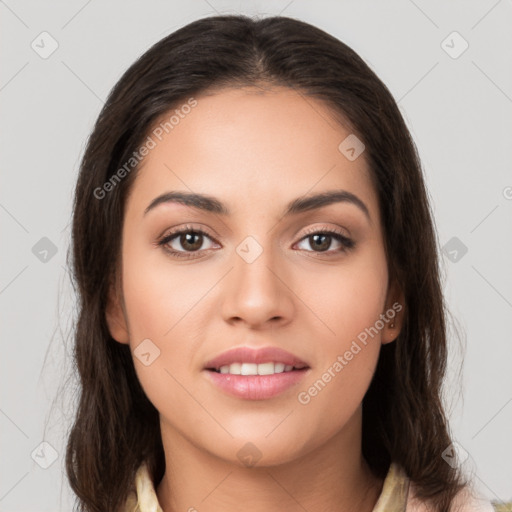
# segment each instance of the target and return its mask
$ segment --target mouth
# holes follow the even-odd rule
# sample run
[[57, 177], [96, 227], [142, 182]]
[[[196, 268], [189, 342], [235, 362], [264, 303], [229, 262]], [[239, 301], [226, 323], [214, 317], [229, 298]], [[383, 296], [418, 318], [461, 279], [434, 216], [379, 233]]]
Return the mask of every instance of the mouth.
[[208, 381], [221, 391], [229, 395], [246, 400], [262, 400], [271, 398], [283, 393], [297, 385], [311, 369], [309, 365], [296, 356], [276, 347], [267, 347], [256, 350], [248, 347], [239, 347], [223, 353], [206, 363], [203, 369]]
[[280, 362], [274, 362], [271, 361], [258, 364], [254, 363], [236, 362], [230, 364], [217, 367], [206, 368], [206, 370], [222, 374], [239, 375], [249, 376], [254, 375], [271, 375], [307, 369], [309, 368], [307, 365], [299, 363], [296, 365], [291, 365]]

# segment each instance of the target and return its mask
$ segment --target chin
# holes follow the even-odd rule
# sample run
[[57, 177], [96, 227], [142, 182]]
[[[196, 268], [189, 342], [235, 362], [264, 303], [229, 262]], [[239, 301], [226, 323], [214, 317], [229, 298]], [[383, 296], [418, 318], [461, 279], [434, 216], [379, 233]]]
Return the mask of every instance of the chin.
[[222, 445], [217, 444], [211, 448], [211, 453], [231, 464], [248, 468], [277, 466], [289, 463], [301, 457], [302, 450], [299, 451], [300, 442], [289, 437], [285, 440], [278, 436], [274, 439], [270, 439], [263, 433], [250, 437], [245, 432], [245, 435], [237, 437]]

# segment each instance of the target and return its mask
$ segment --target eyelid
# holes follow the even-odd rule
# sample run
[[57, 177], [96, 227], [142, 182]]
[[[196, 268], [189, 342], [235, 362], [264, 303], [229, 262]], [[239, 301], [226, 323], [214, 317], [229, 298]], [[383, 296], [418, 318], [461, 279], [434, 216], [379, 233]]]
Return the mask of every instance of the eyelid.
[[[216, 239], [218, 235], [212, 235], [207, 228], [199, 227], [195, 227], [189, 224], [184, 225], [186, 226], [180, 226], [172, 229], [166, 232], [162, 235], [157, 238], [155, 245], [160, 246], [165, 246], [172, 240], [176, 238], [180, 235], [185, 233], [192, 232], [201, 234], [211, 239], [215, 243], [219, 244]], [[187, 251], [177, 251], [171, 250], [171, 252], [176, 252], [187, 253]], [[187, 254], [192, 254], [195, 252], [190, 252]]]
[[[190, 232], [198, 233], [211, 239], [213, 243], [219, 244], [214, 236], [209, 233], [208, 229], [187, 224], [188, 225], [177, 227], [168, 232], [157, 239], [156, 245], [160, 246], [172, 256], [193, 259], [202, 253], [211, 249], [200, 249], [196, 251], [182, 251], [168, 248], [167, 245], [173, 240], [182, 234]], [[324, 254], [330, 256], [343, 253], [355, 247], [355, 242], [350, 236], [342, 232], [342, 228], [338, 227], [335, 228], [331, 227], [325, 226], [318, 226], [307, 229], [294, 244], [295, 245], [302, 242], [312, 235], [317, 234], [326, 234], [339, 242], [344, 247], [338, 250], [318, 251], [306, 251], [306, 252], [320, 255]]]
[[208, 229], [203, 227], [195, 226], [189, 223], [176, 227], [169, 230], [164, 231], [164, 233], [158, 237], [160, 239], [177, 234], [184, 232], [190, 232], [188, 231], [198, 232], [202, 232], [206, 234], [211, 237], [215, 237], [217, 235], [212, 235]]
[[[301, 240], [307, 236], [313, 234], [320, 232], [333, 232], [342, 236], [348, 239], [351, 238], [350, 232], [346, 228], [342, 228], [338, 226], [334, 227], [330, 227], [326, 225], [322, 225], [309, 228], [301, 235]], [[343, 233], [342, 229], [345, 231]]]

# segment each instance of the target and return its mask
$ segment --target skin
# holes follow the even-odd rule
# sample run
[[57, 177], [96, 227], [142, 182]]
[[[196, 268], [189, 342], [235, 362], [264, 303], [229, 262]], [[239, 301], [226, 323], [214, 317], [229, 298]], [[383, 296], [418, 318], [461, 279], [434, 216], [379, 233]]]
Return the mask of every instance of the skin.
[[[243, 508], [247, 511], [371, 511], [384, 483], [372, 475], [361, 454], [361, 403], [374, 372], [381, 345], [395, 340], [401, 328], [401, 314], [394, 318], [394, 329], [387, 324], [306, 406], [298, 402], [297, 394], [308, 389], [350, 347], [353, 340], [397, 301], [403, 304], [403, 298], [389, 279], [377, 198], [363, 154], [351, 162], [337, 148], [351, 132], [335, 121], [327, 105], [286, 88], [239, 88], [196, 96], [198, 104], [147, 156], [137, 176], [127, 202], [123, 227], [121, 285], [111, 293], [106, 317], [113, 338], [134, 350], [145, 339], [150, 339], [161, 353], [148, 367], [134, 356], [135, 369], [145, 392], [159, 412], [167, 472], [155, 490], [164, 512], [193, 510], [231, 512]], [[231, 348], [244, 345], [252, 347], [279, 346], [308, 363], [310, 369], [300, 384], [271, 399], [254, 401], [228, 396], [209, 382], [203, 368], [206, 361]], [[284, 205], [295, 198], [341, 188], [355, 194], [367, 205], [370, 219], [354, 204], [342, 202], [283, 218]], [[225, 216], [174, 203], [164, 203], [143, 215], [153, 198], [170, 191], [198, 192], [219, 198], [233, 213]], [[156, 243], [160, 237], [187, 225], [208, 231], [191, 259], [173, 257]], [[357, 244], [346, 251], [336, 239], [327, 240], [328, 253], [319, 251], [305, 232], [338, 229]], [[263, 252], [249, 264], [235, 250], [248, 235], [257, 240]], [[246, 467], [236, 453], [249, 441], [262, 453], [255, 467]], [[188, 249], [179, 236], [167, 245], [183, 253]]]

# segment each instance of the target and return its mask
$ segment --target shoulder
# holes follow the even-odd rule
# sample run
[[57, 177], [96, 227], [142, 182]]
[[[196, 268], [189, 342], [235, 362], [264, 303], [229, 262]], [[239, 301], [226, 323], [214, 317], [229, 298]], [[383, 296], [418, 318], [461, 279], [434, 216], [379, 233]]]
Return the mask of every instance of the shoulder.
[[[487, 500], [475, 494], [471, 488], [467, 487], [459, 492], [455, 497], [450, 508], [450, 512], [495, 512], [493, 505]], [[406, 512], [433, 512], [431, 508], [424, 502], [418, 499], [416, 495], [416, 490], [414, 484], [411, 482], [410, 484], [407, 503]]]

